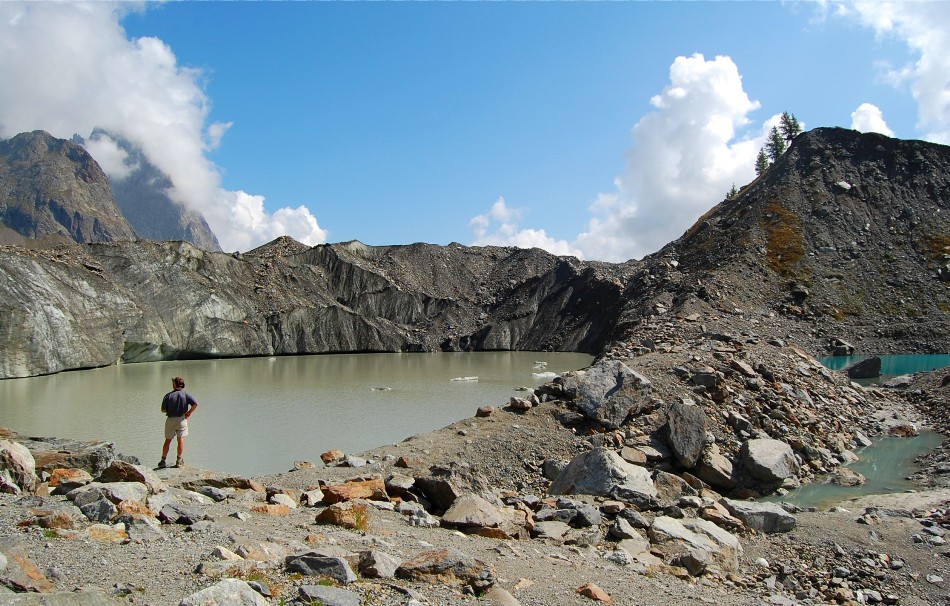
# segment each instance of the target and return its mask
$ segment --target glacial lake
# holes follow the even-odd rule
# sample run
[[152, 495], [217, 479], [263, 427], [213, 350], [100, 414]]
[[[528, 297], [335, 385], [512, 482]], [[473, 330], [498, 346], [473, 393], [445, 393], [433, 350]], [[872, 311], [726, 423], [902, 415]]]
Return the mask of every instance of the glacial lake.
[[[896, 354], [894, 355], [881, 355], [882, 364], [880, 378], [858, 381], [862, 384], [874, 384], [886, 381], [896, 376], [921, 372], [927, 372], [950, 366], [950, 354]], [[868, 355], [856, 355], [852, 356], [831, 356], [823, 358], [819, 361], [830, 370], [842, 370], [860, 361], [872, 357]]]
[[[200, 406], [189, 422], [185, 454], [187, 465], [249, 476], [265, 475], [289, 470], [298, 459], [319, 463], [319, 454], [333, 448], [355, 453], [433, 430], [474, 415], [480, 405], [504, 406], [519, 386], [536, 387], [559, 373], [586, 367], [594, 360], [587, 354], [520, 352], [352, 354], [160, 362], [122, 365], [36, 377], [0, 381], [0, 424], [26, 436], [46, 436], [115, 442], [118, 452], [138, 457], [144, 465], [155, 466], [161, 456], [164, 416], [160, 411], [161, 397], [171, 389], [171, 377], [182, 376]], [[174, 440], [168, 461], [174, 460]]]

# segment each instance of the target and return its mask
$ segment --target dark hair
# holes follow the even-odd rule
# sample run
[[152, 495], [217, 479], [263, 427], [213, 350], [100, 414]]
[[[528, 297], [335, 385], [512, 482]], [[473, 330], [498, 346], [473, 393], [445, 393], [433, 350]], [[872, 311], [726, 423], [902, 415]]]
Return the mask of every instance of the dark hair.
[[177, 388], [183, 388], [185, 387], [185, 383], [183, 378], [179, 376], [177, 376], [173, 378], [173, 385]]

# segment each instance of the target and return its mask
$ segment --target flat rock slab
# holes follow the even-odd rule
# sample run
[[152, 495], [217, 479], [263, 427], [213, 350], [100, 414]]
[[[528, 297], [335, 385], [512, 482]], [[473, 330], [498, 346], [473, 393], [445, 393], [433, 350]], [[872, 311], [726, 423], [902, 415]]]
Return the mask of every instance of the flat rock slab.
[[720, 502], [725, 506], [729, 513], [743, 522], [748, 527], [766, 533], [781, 533], [788, 532], [794, 529], [797, 523], [797, 519], [786, 511], [778, 504], [766, 502], [739, 501], [723, 498]]
[[305, 603], [321, 604], [324, 606], [361, 606], [361, 596], [354, 592], [344, 589], [319, 585], [304, 585], [299, 587], [298, 591], [300, 599]]
[[224, 579], [213, 585], [187, 597], [180, 602], [178, 606], [267, 606], [268, 602], [246, 582], [238, 579]]
[[777, 440], [764, 438], [762, 439], [751, 439], [743, 443], [740, 450], [740, 455], [744, 468], [754, 478], [762, 482], [771, 483], [780, 482], [797, 474], [799, 467], [791, 448], [787, 443]]
[[495, 568], [486, 563], [453, 548], [423, 551], [402, 564], [397, 571], [397, 577], [427, 582], [462, 583], [469, 585], [478, 590], [486, 589], [495, 583]]

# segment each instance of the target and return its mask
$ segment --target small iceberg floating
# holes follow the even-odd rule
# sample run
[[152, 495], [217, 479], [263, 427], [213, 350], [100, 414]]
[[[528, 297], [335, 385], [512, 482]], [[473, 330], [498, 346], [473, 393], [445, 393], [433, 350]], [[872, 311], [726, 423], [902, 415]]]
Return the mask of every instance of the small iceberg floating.
[[552, 380], [558, 376], [558, 374], [554, 372], [542, 372], [538, 373], [532, 373], [532, 378], [539, 380]]
[[387, 387], [383, 386], [385, 387], [372, 387], [371, 390], [374, 391], [391, 391], [392, 389], [391, 387]]
[[534, 368], [537, 369], [544, 369], [548, 366], [546, 361], [535, 361], [534, 364]]
[[468, 376], [466, 377], [460, 377], [452, 378], [451, 381], [456, 382], [477, 382], [479, 377], [475, 376]]

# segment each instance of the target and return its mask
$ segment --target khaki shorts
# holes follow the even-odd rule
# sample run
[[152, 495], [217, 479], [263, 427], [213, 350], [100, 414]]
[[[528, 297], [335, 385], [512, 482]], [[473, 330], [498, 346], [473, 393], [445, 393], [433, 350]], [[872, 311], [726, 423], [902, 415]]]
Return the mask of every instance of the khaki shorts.
[[187, 419], [183, 416], [179, 417], [167, 417], [166, 420], [164, 430], [164, 435], [165, 439], [170, 439], [177, 436], [178, 437], [183, 438], [188, 435], [188, 426]]

